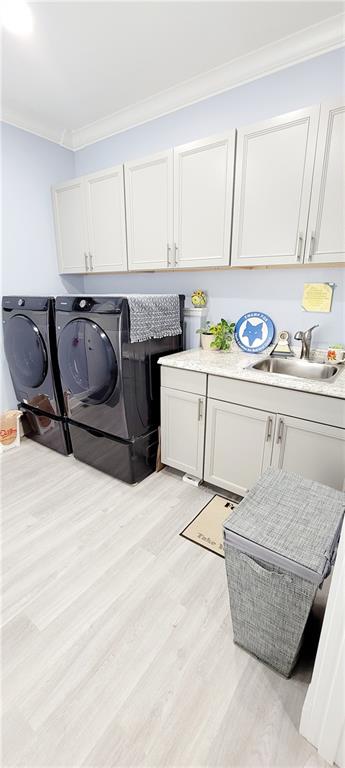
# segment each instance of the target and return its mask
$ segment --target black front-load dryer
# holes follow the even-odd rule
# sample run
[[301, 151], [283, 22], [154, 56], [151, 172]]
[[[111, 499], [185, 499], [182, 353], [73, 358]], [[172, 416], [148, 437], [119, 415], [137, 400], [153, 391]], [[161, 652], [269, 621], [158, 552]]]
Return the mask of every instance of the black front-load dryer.
[[25, 434], [36, 441], [65, 455], [71, 452], [67, 421], [64, 414], [64, 406], [57, 362], [54, 309], [54, 298], [48, 297], [5, 296], [2, 300], [2, 310], [4, 345], [6, 357], [19, 407], [25, 415], [24, 424]]
[[[160, 379], [157, 361], [160, 356], [179, 351], [182, 347], [182, 336], [176, 336], [130, 343], [130, 322], [128, 302], [125, 297], [113, 296], [65, 296], [56, 298], [56, 323], [58, 360], [73, 449], [75, 457], [126, 482], [137, 482], [151, 472], [155, 465], [157, 449], [160, 412]], [[183, 305], [183, 297], [181, 297], [181, 316]]]

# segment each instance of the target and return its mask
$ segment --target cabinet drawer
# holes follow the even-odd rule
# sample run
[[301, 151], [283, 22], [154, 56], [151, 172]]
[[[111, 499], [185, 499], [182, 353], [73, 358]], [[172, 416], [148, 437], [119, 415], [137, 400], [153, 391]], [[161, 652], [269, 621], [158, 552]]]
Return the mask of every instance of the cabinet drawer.
[[161, 368], [161, 386], [201, 395], [206, 395], [206, 389], [207, 375], [203, 373], [193, 371], [177, 369], [162, 365]]
[[280, 387], [210, 375], [208, 382], [208, 397], [228, 402], [259, 409], [281, 413], [286, 415], [343, 428], [345, 427], [345, 401], [340, 399]]

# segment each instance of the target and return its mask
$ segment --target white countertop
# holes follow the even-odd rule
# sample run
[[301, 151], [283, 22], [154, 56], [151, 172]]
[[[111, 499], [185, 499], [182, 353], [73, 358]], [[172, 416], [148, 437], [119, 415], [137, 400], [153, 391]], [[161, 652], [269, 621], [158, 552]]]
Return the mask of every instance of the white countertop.
[[[345, 399], [345, 368], [334, 381], [317, 381], [261, 371], [248, 367], [253, 363], [263, 359], [269, 355], [271, 347], [261, 354], [250, 354], [242, 352], [235, 346], [230, 352], [212, 351], [207, 351], [200, 348], [185, 351], [162, 357], [158, 360], [159, 364], [169, 367], [184, 369], [214, 375], [258, 383], [333, 397]], [[320, 360], [320, 351], [316, 358]]]

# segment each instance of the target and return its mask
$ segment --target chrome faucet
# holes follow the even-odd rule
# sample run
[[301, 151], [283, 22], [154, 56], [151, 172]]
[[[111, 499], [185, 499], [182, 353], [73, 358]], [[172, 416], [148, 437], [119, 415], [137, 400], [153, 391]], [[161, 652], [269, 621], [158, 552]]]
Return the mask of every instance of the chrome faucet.
[[310, 351], [312, 332], [315, 328], [319, 327], [318, 323], [305, 331], [299, 331], [294, 335], [294, 339], [299, 340], [302, 342], [301, 350], [300, 359], [304, 359], [309, 360], [310, 355]]

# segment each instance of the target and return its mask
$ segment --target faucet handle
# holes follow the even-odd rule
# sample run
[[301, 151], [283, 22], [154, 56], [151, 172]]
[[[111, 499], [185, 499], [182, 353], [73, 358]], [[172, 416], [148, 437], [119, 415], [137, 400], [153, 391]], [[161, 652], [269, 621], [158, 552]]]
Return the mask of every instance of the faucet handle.
[[305, 331], [297, 331], [294, 336], [294, 339], [299, 340], [303, 340], [303, 338], [305, 338], [307, 334], [311, 334], [311, 333], [315, 328], [319, 327], [319, 324], [317, 324], [313, 326]]

